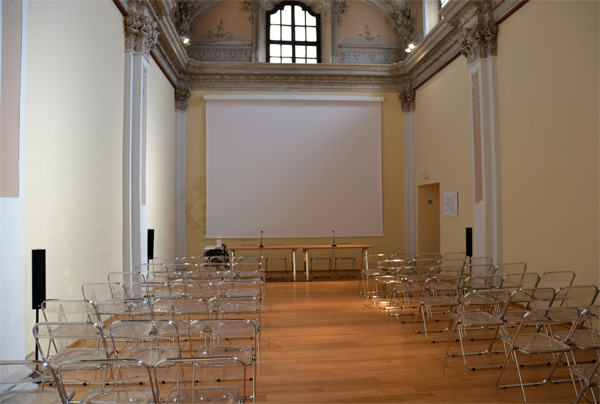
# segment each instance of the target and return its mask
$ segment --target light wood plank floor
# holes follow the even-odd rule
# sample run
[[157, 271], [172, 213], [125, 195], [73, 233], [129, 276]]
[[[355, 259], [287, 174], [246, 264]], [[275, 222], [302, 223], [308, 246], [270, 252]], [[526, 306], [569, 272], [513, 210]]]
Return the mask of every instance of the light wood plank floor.
[[[291, 282], [268, 282], [262, 324], [261, 374], [257, 381], [257, 403], [443, 403], [523, 403], [521, 388], [498, 389], [495, 383], [500, 370], [467, 370], [462, 363], [462, 357], [446, 357], [446, 342], [433, 344], [426, 342], [424, 335], [412, 333], [412, 323], [401, 324], [357, 293], [358, 280]], [[566, 403], [574, 401], [575, 395], [571, 382], [525, 388], [530, 403]], [[548, 367], [525, 367], [527, 374], [544, 375]], [[516, 382], [516, 371], [506, 374], [508, 383]], [[500, 364], [505, 355], [497, 354], [488, 359]], [[560, 378], [568, 376], [563, 366], [557, 373]], [[476, 361], [484, 357], [472, 357]]]

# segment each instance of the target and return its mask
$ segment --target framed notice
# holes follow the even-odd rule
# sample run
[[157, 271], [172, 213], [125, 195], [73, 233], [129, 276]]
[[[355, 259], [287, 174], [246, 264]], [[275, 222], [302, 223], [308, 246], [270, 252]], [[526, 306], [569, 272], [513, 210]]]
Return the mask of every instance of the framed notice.
[[444, 192], [444, 216], [458, 216], [458, 192]]

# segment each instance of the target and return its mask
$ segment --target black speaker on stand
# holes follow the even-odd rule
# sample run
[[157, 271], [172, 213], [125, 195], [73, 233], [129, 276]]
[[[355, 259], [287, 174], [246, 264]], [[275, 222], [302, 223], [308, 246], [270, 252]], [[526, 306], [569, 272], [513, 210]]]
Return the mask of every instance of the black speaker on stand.
[[148, 234], [147, 253], [148, 262], [150, 262], [154, 257], [154, 229], [148, 229]]
[[466, 252], [467, 256], [471, 257], [473, 253], [473, 243], [472, 232], [472, 228], [466, 228]]
[[[46, 299], [46, 250], [41, 249], [37, 250], [32, 250], [32, 309], [36, 311], [36, 323], [39, 323], [39, 310], [42, 304]], [[35, 358], [38, 361], [38, 348], [36, 343]]]

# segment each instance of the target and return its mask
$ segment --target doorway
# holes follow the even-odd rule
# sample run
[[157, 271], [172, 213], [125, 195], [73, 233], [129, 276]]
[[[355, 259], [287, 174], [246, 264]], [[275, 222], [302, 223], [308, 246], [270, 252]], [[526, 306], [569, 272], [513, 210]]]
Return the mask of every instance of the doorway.
[[418, 252], [440, 252], [440, 187], [438, 182], [433, 184], [422, 185], [418, 187]]

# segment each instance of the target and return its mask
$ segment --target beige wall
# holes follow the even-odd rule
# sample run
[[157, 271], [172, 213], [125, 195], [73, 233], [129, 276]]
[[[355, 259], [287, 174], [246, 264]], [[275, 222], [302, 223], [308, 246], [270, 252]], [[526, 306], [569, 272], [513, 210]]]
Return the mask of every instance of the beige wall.
[[176, 152], [175, 116], [174, 101], [174, 89], [156, 64], [151, 61], [148, 77], [147, 154], [147, 228], [155, 230], [154, 251], [154, 256], [161, 257], [177, 256], [175, 245], [175, 230]]
[[213, 33], [219, 33], [217, 28], [223, 19], [223, 34], [229, 32], [234, 36], [241, 36], [245, 37], [251, 42], [253, 38], [253, 27], [248, 18], [251, 13], [240, 10], [240, 6], [241, 2], [233, 1], [224, 1], [214, 5], [202, 14], [193, 24], [192, 29], [197, 35], [209, 35], [209, 29]]
[[502, 188], [504, 261], [526, 261], [530, 271], [573, 270], [577, 272], [576, 283], [600, 283], [599, 258], [599, 37], [598, 1], [530, 1], [499, 27], [498, 71]]
[[[461, 57], [456, 59], [418, 89], [416, 93], [416, 139], [415, 143], [416, 155], [416, 186], [440, 182], [440, 201], [443, 202], [443, 192], [458, 192], [458, 217], [444, 216], [443, 207], [440, 203], [440, 252], [465, 251], [465, 228], [473, 226], [473, 187], [472, 144], [469, 75], [465, 58]], [[422, 172], [427, 170], [431, 173], [429, 179], [422, 179]]]
[[[25, 130], [25, 215], [26, 285], [31, 285], [31, 249], [47, 249], [47, 298], [82, 299], [81, 288], [83, 281], [104, 281], [108, 272], [122, 270], [122, 166], [124, 54], [122, 17], [112, 1], [75, 2], [71, 1], [29, 1], [28, 6], [28, 33]], [[32, 351], [34, 347], [31, 331], [36, 316], [31, 308], [31, 286], [27, 286], [26, 347]]]
[[[346, 238], [336, 239], [336, 242], [355, 242], [372, 244], [377, 247], [370, 251], [386, 253], [403, 252], [405, 248], [404, 153], [403, 122], [402, 111], [397, 93], [368, 93], [372, 95], [384, 96], [385, 100], [382, 104], [382, 151], [383, 213], [384, 237]], [[205, 104], [203, 96], [209, 92], [192, 91], [187, 113], [186, 182], [186, 222], [187, 256], [202, 254], [202, 248], [206, 245], [214, 245], [215, 239], [205, 239], [206, 217], [206, 207], [205, 203], [206, 189], [205, 145]], [[302, 239], [267, 239], [264, 243], [302, 244], [309, 243], [331, 243], [331, 238], [304, 238]], [[231, 246], [249, 243], [258, 243], [260, 239], [226, 239], [224, 243]]]

